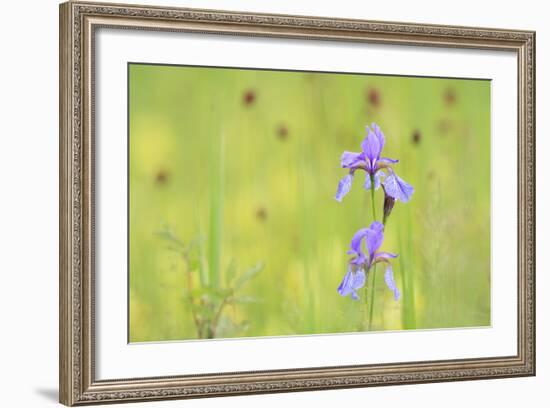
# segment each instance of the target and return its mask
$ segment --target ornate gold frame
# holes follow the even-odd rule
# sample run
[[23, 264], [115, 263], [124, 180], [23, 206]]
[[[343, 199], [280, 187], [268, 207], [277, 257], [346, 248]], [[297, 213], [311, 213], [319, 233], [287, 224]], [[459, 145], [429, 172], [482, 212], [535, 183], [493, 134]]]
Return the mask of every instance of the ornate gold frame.
[[[535, 375], [535, 32], [524, 31], [294, 16], [240, 13], [235, 12], [76, 2], [60, 4], [60, 401], [68, 405], [293, 391], [521, 376]], [[518, 347], [516, 355], [487, 358], [373, 365], [332, 367], [239, 373], [147, 378], [96, 380], [94, 374], [94, 147], [93, 62], [94, 33], [97, 27], [107, 27], [258, 36], [421, 45], [513, 51], [517, 53], [518, 69], [518, 302]]]

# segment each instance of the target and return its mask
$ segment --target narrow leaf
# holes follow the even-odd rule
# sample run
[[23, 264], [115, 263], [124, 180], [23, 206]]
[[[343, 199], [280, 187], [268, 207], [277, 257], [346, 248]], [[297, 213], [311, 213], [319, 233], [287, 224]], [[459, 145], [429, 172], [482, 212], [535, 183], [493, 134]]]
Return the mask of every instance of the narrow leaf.
[[235, 283], [234, 287], [235, 291], [240, 289], [244, 286], [252, 279], [263, 269], [263, 263], [258, 263], [258, 264], [250, 268], [241, 274]]

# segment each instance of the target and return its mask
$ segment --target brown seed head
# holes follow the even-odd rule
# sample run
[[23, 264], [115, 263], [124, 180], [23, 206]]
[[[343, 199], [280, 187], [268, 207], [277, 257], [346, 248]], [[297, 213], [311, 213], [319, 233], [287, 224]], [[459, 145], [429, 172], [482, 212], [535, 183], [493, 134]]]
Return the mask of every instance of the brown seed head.
[[257, 96], [255, 91], [251, 89], [247, 90], [246, 90], [243, 95], [243, 102], [245, 106], [250, 106], [254, 104]]
[[164, 185], [168, 182], [170, 178], [170, 174], [167, 170], [163, 169], [162, 169], [158, 171], [155, 176], [155, 183], [160, 186], [163, 185]]
[[457, 97], [454, 89], [449, 87], [446, 90], [444, 93], [444, 101], [446, 105], [450, 107], [454, 105], [456, 102]]
[[283, 141], [287, 139], [289, 131], [286, 125], [282, 124], [280, 124], [277, 128], [277, 136], [279, 140]]
[[377, 88], [373, 87], [370, 87], [367, 91], [367, 100], [370, 105], [374, 107], [379, 107], [381, 104], [381, 97], [380, 92]]
[[256, 212], [256, 217], [260, 222], [264, 222], [266, 221], [268, 216], [267, 211], [265, 207], [259, 207]]

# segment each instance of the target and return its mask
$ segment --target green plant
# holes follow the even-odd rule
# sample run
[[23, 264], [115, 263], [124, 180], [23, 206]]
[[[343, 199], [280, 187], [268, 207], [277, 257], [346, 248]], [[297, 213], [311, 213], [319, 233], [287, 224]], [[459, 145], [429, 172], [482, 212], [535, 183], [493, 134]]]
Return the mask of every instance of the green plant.
[[[233, 335], [246, 331], [249, 326], [248, 321], [244, 320], [237, 321], [236, 317], [231, 317], [226, 311], [229, 306], [237, 307], [243, 304], [259, 302], [258, 298], [245, 294], [244, 290], [248, 283], [259, 274], [263, 268], [263, 264], [259, 263], [240, 272], [235, 261], [230, 262], [225, 270], [223, 286], [220, 279], [209, 281], [200, 278], [211, 275], [208, 270], [209, 266], [205, 259], [204, 240], [201, 236], [186, 243], [179, 238], [169, 227], [165, 227], [156, 234], [169, 244], [168, 249], [175, 251], [180, 254], [183, 261], [183, 272], [185, 276], [185, 286], [183, 290], [185, 303], [191, 314], [196, 330], [197, 338], [208, 339]], [[214, 275], [220, 276], [219, 270]]]

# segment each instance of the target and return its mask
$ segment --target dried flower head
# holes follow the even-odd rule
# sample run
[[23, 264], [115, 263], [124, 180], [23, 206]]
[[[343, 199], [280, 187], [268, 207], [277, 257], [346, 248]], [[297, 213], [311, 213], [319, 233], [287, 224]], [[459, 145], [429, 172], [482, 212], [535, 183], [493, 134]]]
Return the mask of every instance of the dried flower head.
[[245, 106], [250, 106], [254, 104], [256, 100], [257, 96], [255, 91], [252, 89], [248, 89], [250, 90], [246, 90], [243, 95], [243, 102]]
[[280, 124], [277, 128], [277, 136], [279, 140], [283, 141], [287, 139], [288, 137], [289, 132], [288, 127], [284, 124]]
[[421, 142], [422, 136], [421, 132], [417, 129], [415, 129], [412, 135], [412, 140], [413, 144], [417, 145]]
[[367, 89], [367, 102], [372, 106], [376, 108], [380, 106], [381, 104], [381, 96], [380, 92], [377, 88], [373, 87], [371, 87]]
[[445, 105], [451, 107], [451, 106], [455, 105], [457, 97], [456, 92], [453, 88], [450, 87], [445, 90], [443, 98], [444, 100]]
[[264, 207], [259, 207], [256, 211], [256, 217], [260, 222], [264, 222], [267, 220], [268, 216], [267, 209]]
[[161, 169], [156, 173], [155, 178], [155, 183], [158, 185], [164, 185], [168, 182], [170, 178], [170, 174], [167, 170], [163, 169]]

